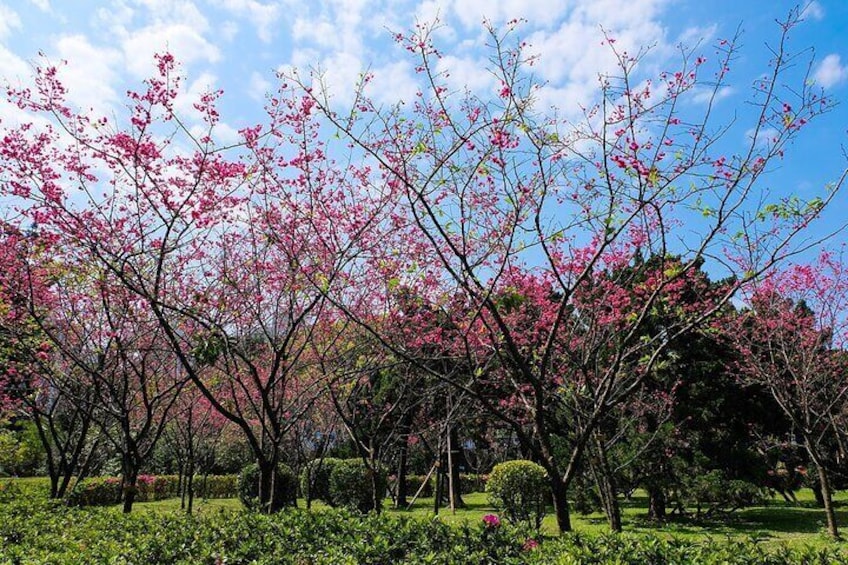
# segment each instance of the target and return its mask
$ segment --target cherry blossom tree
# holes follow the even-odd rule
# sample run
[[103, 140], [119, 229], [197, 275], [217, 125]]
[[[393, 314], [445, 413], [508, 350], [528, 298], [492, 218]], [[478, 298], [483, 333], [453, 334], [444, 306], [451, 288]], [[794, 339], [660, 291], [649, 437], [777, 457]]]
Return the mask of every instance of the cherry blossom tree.
[[[640, 69], [644, 54], [620, 51], [612, 37], [605, 40], [618, 62], [616, 73], [600, 76], [598, 96], [575, 121], [534, 104], [542, 86], [534, 82], [526, 43], [514, 39], [514, 21], [504, 33], [490, 28], [491, 72], [500, 84], [493, 98], [453, 89], [441, 65], [433, 26], [420, 25], [396, 41], [414, 56], [423, 85], [410, 105], [381, 106], [367, 96], [370, 75], [364, 75], [350, 112], [340, 111], [318, 78], [289, 77], [312, 96], [318, 111], [346, 137], [352, 161], [375, 162], [375, 174], [399, 196], [389, 229], [380, 236], [385, 253], [357, 262], [371, 268], [352, 285], [371, 299], [353, 299], [351, 289], [327, 296], [398, 354], [414, 360], [416, 343], [396, 339], [403, 333], [374, 318], [364, 303], [381, 312], [399, 312], [400, 288], [411, 287], [450, 320], [451, 336], [428, 335], [428, 340], [451, 339], [454, 354], [465, 362], [447, 364], [447, 372], [425, 362], [419, 365], [476, 396], [492, 416], [507, 423], [549, 473], [560, 530], [571, 529], [566, 494], [597, 426], [615, 406], [633, 397], [669, 347], [715, 314], [740, 289], [779, 262], [817, 243], [804, 230], [832, 199], [841, 182], [811, 200], [763, 196], [763, 182], [806, 123], [828, 110], [831, 103], [802, 76], [785, 89], [796, 59], [787, 46], [788, 34], [801, 18], [797, 9], [782, 24], [768, 72], [755, 85], [749, 115], [749, 143], [735, 152], [726, 152], [729, 127], [715, 122], [714, 109], [737, 52], [737, 38], [716, 44], [715, 63], [684, 49], [679, 69], [647, 78]], [[704, 262], [732, 277], [718, 290], [699, 285], [695, 273]], [[649, 329], [650, 314], [657, 309], [681, 309], [674, 323]], [[676, 299], [690, 285], [704, 293], [695, 307], [680, 306]], [[494, 403], [484, 391], [508, 388], [511, 401]], [[705, 88], [710, 94], [698, 113], [690, 101]], [[524, 302], [532, 304], [534, 312], [519, 315]], [[658, 261], [639, 263], [641, 257], [657, 257]]]
[[793, 266], [773, 274], [752, 289], [748, 302], [748, 308], [740, 312], [727, 335], [740, 351], [740, 360], [736, 368], [744, 381], [761, 386], [768, 391], [802, 440], [803, 446], [816, 468], [826, 516], [828, 533], [835, 538], [839, 536], [832, 496], [832, 476], [828, 445], [837, 445], [845, 432], [845, 415], [848, 404], [848, 363], [845, 352], [848, 323], [848, 271], [840, 257], [824, 252], [815, 264]]

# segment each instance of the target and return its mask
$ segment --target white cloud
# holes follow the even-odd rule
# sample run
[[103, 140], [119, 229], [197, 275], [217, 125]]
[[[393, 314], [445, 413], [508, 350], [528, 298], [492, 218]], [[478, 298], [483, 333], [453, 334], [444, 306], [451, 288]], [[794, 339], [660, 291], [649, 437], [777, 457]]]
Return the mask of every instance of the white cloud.
[[735, 90], [731, 87], [728, 86], [720, 88], [716, 93], [713, 99], [714, 92], [714, 88], [703, 87], [697, 88], [692, 94], [692, 101], [698, 104], [708, 104], [711, 100], [715, 103], [725, 99], [732, 95]]
[[762, 148], [773, 145], [780, 135], [776, 129], [772, 128], [762, 128], [757, 133], [755, 129], [750, 129], [745, 132], [746, 141], [749, 143], [753, 140], [756, 146]]
[[220, 35], [225, 41], [230, 42], [235, 38], [239, 30], [238, 26], [235, 22], [231, 21], [225, 21], [220, 27]]
[[803, 8], [801, 16], [805, 18], [810, 18], [816, 20], [821, 20], [824, 18], [825, 14], [824, 8], [822, 6], [817, 0], [810, 0]]
[[337, 31], [335, 26], [329, 20], [323, 19], [311, 19], [300, 17], [295, 20], [292, 29], [293, 38], [297, 41], [308, 41], [323, 47], [331, 47], [337, 42]]
[[83, 110], [93, 109], [99, 113], [108, 114], [113, 110], [113, 105], [119, 100], [115, 89], [119, 76], [118, 71], [122, 61], [121, 53], [114, 49], [95, 46], [84, 35], [71, 35], [58, 38], [55, 45], [55, 54], [69, 63], [60, 70], [61, 78], [68, 91], [68, 100]]
[[567, 0], [555, 0], [528, 2], [524, 0], [458, 0], [454, 2], [443, 2], [443, 6], [453, 6], [453, 12], [466, 27], [471, 28], [479, 27], [485, 18], [495, 24], [500, 24], [515, 18], [524, 18], [536, 25], [544, 25], [552, 24], [565, 13], [565, 11], [574, 3]]
[[197, 115], [197, 111], [194, 106], [204, 94], [216, 89], [216, 85], [218, 80], [217, 76], [208, 72], [204, 72], [199, 75], [186, 87], [181, 90], [174, 102], [175, 109], [183, 116], [192, 116]]
[[244, 17], [254, 25], [257, 35], [262, 42], [269, 43], [273, 38], [274, 32], [281, 14], [280, 5], [273, 3], [263, 3], [256, 0], [219, 0], [219, 4], [234, 15]]
[[3, 40], [11, 33], [13, 29], [21, 29], [21, 21], [17, 13], [3, 3], [0, 3], [0, 40]]
[[402, 101], [410, 103], [415, 99], [419, 84], [411, 64], [407, 61], [398, 61], [373, 70], [373, 78], [366, 88], [366, 93], [378, 103], [382, 103], [390, 105]]
[[840, 55], [836, 54], [828, 54], [817, 67], [813, 76], [817, 84], [825, 88], [829, 88], [845, 81], [848, 77], [848, 65], [842, 65]]
[[172, 53], [179, 62], [186, 66], [198, 61], [210, 63], [216, 63], [221, 57], [219, 48], [203, 37], [196, 27], [179, 23], [173, 24], [157, 23], [132, 32], [128, 33], [121, 43], [125, 56], [127, 69], [137, 78], [146, 78], [152, 74], [154, 67], [154, 54], [166, 51]]
[[694, 48], [701, 46], [710, 41], [714, 38], [719, 27], [715, 24], [707, 26], [695, 26], [687, 28], [678, 36], [677, 43], [681, 44], [684, 48]]
[[250, 77], [247, 90], [248, 95], [254, 100], [261, 102], [265, 100], [265, 97], [272, 87], [272, 83], [268, 80], [259, 72], [253, 72]]
[[29, 0], [34, 5], [40, 10], [44, 12], [50, 12], [50, 4], [49, 0]]
[[467, 88], [472, 92], [483, 95], [489, 94], [494, 89], [496, 82], [494, 77], [487, 68], [486, 61], [470, 57], [459, 57], [451, 55], [444, 55], [438, 62], [435, 69], [437, 73], [447, 73], [445, 80], [448, 85], [455, 90]]
[[[10, 51], [0, 43], [0, 69], [2, 69], [2, 76], [0, 76], [0, 86], [5, 86], [7, 85], [18, 88], [27, 87], [32, 85], [32, 68], [22, 59]], [[0, 123], [7, 125], [13, 125], [23, 122], [26, 114], [16, 106], [6, 102], [4, 97], [0, 97]]]

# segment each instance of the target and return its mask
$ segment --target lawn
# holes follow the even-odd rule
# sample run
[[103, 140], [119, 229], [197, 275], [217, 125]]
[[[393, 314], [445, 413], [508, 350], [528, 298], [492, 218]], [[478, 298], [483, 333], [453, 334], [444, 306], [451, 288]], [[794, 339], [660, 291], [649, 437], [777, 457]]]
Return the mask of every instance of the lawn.
[[[755, 539], [762, 543], [817, 546], [829, 543], [824, 533], [824, 515], [822, 510], [815, 507], [812, 491], [798, 492], [799, 504], [795, 506], [774, 498], [767, 506], [759, 506], [743, 509], [721, 519], [697, 521], [685, 518], [673, 518], [661, 526], [647, 521], [647, 498], [638, 493], [629, 500], [622, 501], [624, 531], [632, 533], [648, 533], [664, 537], [673, 537], [695, 541], [707, 538]], [[497, 512], [489, 504], [484, 493], [462, 495], [466, 506], [453, 512], [446, 508], [440, 510], [436, 519], [433, 513], [434, 498], [421, 498], [408, 510], [393, 509], [390, 499], [386, 501], [385, 509], [388, 514], [410, 516], [424, 520], [437, 519], [452, 524], [479, 522], [485, 514]], [[605, 517], [600, 512], [584, 516], [574, 513], [571, 518], [575, 531], [591, 534], [601, 534], [609, 531]], [[195, 500], [195, 507], [198, 512], [241, 511], [242, 507], [237, 499]], [[137, 503], [135, 507], [138, 512], [178, 511], [180, 507], [178, 498], [164, 501]], [[837, 495], [838, 519], [848, 532], [848, 491]], [[544, 534], [555, 535], [557, 531], [555, 519], [551, 511], [545, 518], [542, 526]], [[327, 507], [322, 502], [313, 502], [313, 509], [319, 510]], [[297, 506], [305, 509], [305, 501], [300, 499]]]

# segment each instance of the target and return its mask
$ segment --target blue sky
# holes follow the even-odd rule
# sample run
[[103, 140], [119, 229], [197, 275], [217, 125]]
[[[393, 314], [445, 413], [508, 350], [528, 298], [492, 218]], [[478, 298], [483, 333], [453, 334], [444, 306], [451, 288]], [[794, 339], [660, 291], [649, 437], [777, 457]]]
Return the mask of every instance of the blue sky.
[[[742, 25], [744, 49], [731, 74], [732, 87], [725, 92], [718, 109], [723, 120], [750, 111], [744, 104], [753, 80], [766, 69], [768, 54], [765, 43], [778, 37], [774, 19], [783, 17], [795, 3], [778, 0], [403, 0], [0, 0], [0, 73], [3, 82], [26, 84], [40, 50], [52, 61], [68, 60], [63, 76], [75, 104], [120, 114], [122, 94], [151, 72], [153, 53], [168, 49], [178, 57], [187, 76], [186, 90], [196, 94], [211, 87], [224, 89], [223, 122], [217, 133], [225, 141], [235, 139], [236, 130], [259, 119], [264, 94], [274, 83], [276, 69], [321, 67], [336, 98], [344, 103], [359, 72], [367, 67], [376, 74], [370, 93], [385, 102], [412, 98], [417, 87], [413, 61], [391, 41], [390, 30], [405, 31], [418, 19], [427, 21], [438, 15], [443, 24], [437, 37], [446, 56], [440, 64], [449, 69], [456, 86], [469, 85], [473, 90], [494, 92], [496, 86], [485, 69], [483, 17], [497, 24], [518, 16], [527, 19], [521, 31], [541, 57], [535, 71], [548, 84], [541, 100], [569, 111], [593, 98], [598, 72], [610, 69], [610, 52], [602, 44], [601, 27], [617, 38], [619, 47], [655, 46], [646, 63], [657, 68], [673, 68], [676, 43], [703, 40], [708, 56], [710, 41], [731, 36]], [[848, 108], [845, 103], [810, 127], [774, 176], [780, 191], [812, 195], [847, 166], [840, 148], [848, 132]], [[806, 5], [806, 21], [795, 31], [791, 46], [796, 49], [812, 47], [817, 55], [812, 77], [836, 99], [848, 102], [848, 3], [843, 0], [816, 0]], [[8, 123], [20, 118], [14, 109], [0, 104], [0, 119]], [[744, 144], [744, 129], [734, 133]]]

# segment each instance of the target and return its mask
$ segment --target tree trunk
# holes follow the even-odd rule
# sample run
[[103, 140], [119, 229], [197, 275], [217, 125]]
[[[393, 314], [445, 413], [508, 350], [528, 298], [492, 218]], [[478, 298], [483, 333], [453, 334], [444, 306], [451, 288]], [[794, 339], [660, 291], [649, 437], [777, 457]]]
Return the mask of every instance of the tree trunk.
[[193, 465], [189, 465], [185, 478], [186, 485], [187, 501], [186, 512], [191, 515], [193, 511], [194, 491], [194, 470]]
[[434, 514], [438, 515], [442, 500], [443, 492], [443, 477], [441, 461], [441, 454], [440, 459], [436, 467], [434, 502]]
[[274, 464], [264, 459], [258, 460], [259, 474], [258, 497], [261, 511], [265, 513], [273, 513], [280, 509], [279, 502], [275, 500], [274, 492], [275, 474]]
[[594, 442], [593, 456], [590, 461], [591, 468], [597, 487], [602, 506], [612, 532], [621, 532], [622, 528], [620, 506], [617, 497], [615, 482], [610, 469], [606, 452], [604, 441], [599, 432], [595, 432]]
[[50, 482], [50, 498], [55, 499], [60, 498], [59, 493], [59, 477], [58, 473], [53, 472], [52, 466], [48, 466], [48, 470]]
[[570, 520], [570, 516], [567, 498], [567, 489], [562, 480], [557, 477], [551, 476], [551, 483], [553, 504], [555, 512], [558, 528], [560, 533], [570, 532], [572, 528]]
[[826, 517], [828, 534], [835, 539], [839, 539], [839, 535], [833, 503], [829, 477], [823, 465], [817, 463], [820, 486]]
[[382, 510], [382, 504], [385, 493], [381, 491], [379, 477], [379, 462], [372, 457], [369, 457], [368, 465], [370, 473], [372, 503], [371, 505], [373, 510], [378, 514], [380, 514]]
[[122, 510], [125, 515], [131, 513], [137, 492], [137, 480], [138, 470], [131, 465], [124, 473], [123, 482], [123, 506]]
[[455, 508], [462, 508], [466, 506], [462, 498], [462, 491], [459, 460], [462, 456], [462, 451], [459, 445], [459, 440], [457, 428], [453, 427], [449, 431], [450, 466], [449, 471], [451, 474], [450, 486], [452, 490], [451, 495], [451, 499]]
[[398, 464], [397, 475], [397, 492], [395, 504], [395, 508], [402, 508], [407, 506], [407, 478], [408, 456], [408, 446], [405, 440], [404, 440], [401, 445]]
[[649, 500], [648, 503], [648, 518], [653, 521], [660, 522], [664, 521], [666, 517], [666, 499], [664, 489], [657, 487], [648, 487], [647, 491]]

